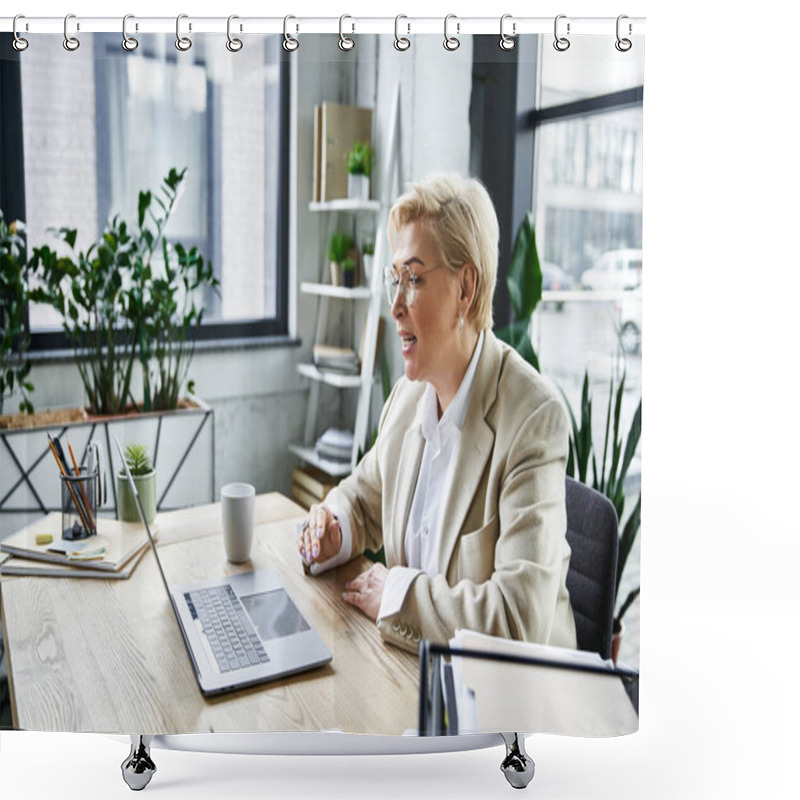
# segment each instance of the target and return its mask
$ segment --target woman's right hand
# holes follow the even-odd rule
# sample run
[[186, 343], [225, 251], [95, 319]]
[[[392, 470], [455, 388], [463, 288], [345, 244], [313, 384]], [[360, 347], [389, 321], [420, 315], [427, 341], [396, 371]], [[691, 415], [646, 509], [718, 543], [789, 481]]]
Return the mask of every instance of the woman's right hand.
[[323, 503], [312, 505], [298, 536], [298, 547], [301, 557], [308, 564], [322, 562], [338, 554], [341, 548], [342, 540], [341, 530], [337, 519], [333, 514], [328, 506]]

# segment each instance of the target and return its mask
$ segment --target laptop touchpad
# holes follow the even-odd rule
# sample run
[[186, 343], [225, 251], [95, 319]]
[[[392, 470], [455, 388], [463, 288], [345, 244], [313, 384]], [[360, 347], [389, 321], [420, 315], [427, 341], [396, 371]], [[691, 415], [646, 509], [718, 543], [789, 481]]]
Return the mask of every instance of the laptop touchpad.
[[241, 601], [255, 626], [262, 640], [267, 641], [307, 631], [310, 627], [284, 589], [279, 589], [262, 593], [239, 597]]

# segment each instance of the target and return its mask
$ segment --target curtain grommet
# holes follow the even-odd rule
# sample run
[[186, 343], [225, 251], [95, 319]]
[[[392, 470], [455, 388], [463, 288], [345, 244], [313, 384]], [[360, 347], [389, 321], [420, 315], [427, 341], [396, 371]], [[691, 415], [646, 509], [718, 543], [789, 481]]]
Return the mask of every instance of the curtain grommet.
[[[184, 52], [188, 51], [192, 46], [192, 41], [189, 37], [181, 35], [180, 28], [180, 23], [182, 19], [188, 18], [188, 14], [179, 14], [176, 19], [176, 37], [175, 46], [179, 51]], [[190, 22], [189, 24], [189, 33], [192, 30]]]
[[[567, 15], [560, 14], [555, 17], [554, 26], [554, 40], [553, 45], [556, 50], [560, 52], [564, 52], [569, 49], [571, 43], [569, 39], [564, 36], [559, 36], [559, 21], [562, 19], [567, 19]], [[570, 33], [570, 23], [566, 22], [566, 31], [567, 37]]]
[[[70, 52], [73, 52], [79, 48], [81, 42], [75, 37], [69, 35], [68, 28], [69, 20], [76, 18], [76, 14], [66, 14], [64, 21], [64, 35], [63, 48]], [[76, 30], [80, 31], [79, 23], [76, 23]]]
[[[127, 35], [127, 21], [134, 18], [134, 15], [130, 14], [126, 14], [123, 18], [122, 27], [122, 35], [123, 37], [121, 45], [123, 49], [129, 52], [135, 51], [138, 47], [139, 43], [137, 39]], [[138, 23], [135, 28], [138, 32]]]
[[[411, 45], [410, 39], [404, 37], [399, 36], [399, 21], [402, 19], [407, 19], [406, 15], [402, 14], [395, 17], [395, 37], [394, 46], [396, 50], [403, 52], [409, 49]], [[407, 26], [407, 33], [410, 33], [410, 24], [406, 22]]]
[[[615, 48], [620, 52], [628, 52], [632, 47], [632, 43], [630, 39], [621, 36], [621, 22], [625, 19], [629, 19], [627, 15], [620, 15], [616, 21], [616, 37]], [[631, 35], [632, 31], [632, 26], [630, 22], [628, 24], [628, 35]]]
[[516, 36], [516, 23], [512, 21], [512, 35], [510, 36], [505, 33], [504, 28], [505, 20], [513, 18], [511, 14], [503, 14], [500, 20], [500, 33], [499, 48], [507, 52], [515, 49], [516, 45], [516, 39], [512, 37]]
[[12, 31], [13, 35], [12, 46], [18, 52], [23, 52], [28, 48], [29, 44], [28, 40], [20, 36], [17, 29], [18, 20], [25, 19], [25, 15], [18, 14], [13, 19]]
[[[349, 14], [343, 14], [339, 20], [339, 40], [338, 45], [341, 50], [345, 52], [348, 52], [354, 48], [355, 42], [352, 38], [345, 36], [343, 30], [343, 24], [345, 19], [353, 19]], [[353, 33], [355, 30], [355, 26], [351, 22]]]
[[[284, 49], [288, 52], [295, 52], [299, 47], [299, 40], [293, 37], [288, 34], [288, 21], [297, 18], [291, 15], [287, 15], [284, 19], [283, 32], [284, 40], [282, 44]], [[299, 26], [296, 26], [296, 31], [299, 31]]]
[[228, 17], [227, 24], [227, 36], [226, 47], [229, 52], [235, 53], [241, 51], [243, 47], [243, 43], [241, 39], [232, 36], [231, 31], [231, 24], [234, 19], [239, 19], [238, 15], [232, 15]]
[[[455, 36], [448, 36], [448, 24], [451, 19], [457, 19], [456, 14], [449, 14], [445, 17], [444, 24], [444, 40], [443, 45], [445, 49], [451, 52], [456, 51], [460, 46], [460, 40]], [[456, 22], [456, 34], [460, 33], [460, 23]]]

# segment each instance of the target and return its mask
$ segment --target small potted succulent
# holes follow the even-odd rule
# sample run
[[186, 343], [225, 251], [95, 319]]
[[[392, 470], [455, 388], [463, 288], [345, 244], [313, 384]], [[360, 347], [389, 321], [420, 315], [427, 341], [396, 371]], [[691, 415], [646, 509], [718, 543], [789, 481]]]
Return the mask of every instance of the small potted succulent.
[[[124, 451], [125, 459], [137, 489], [148, 524], [155, 519], [157, 508], [156, 483], [156, 473], [145, 445], [141, 444], [129, 444]], [[126, 522], [140, 522], [139, 515], [135, 500], [124, 469], [121, 467], [117, 477], [117, 486], [118, 504], [117, 515], [119, 520]]]
[[370, 179], [373, 168], [374, 151], [369, 143], [356, 141], [347, 157], [348, 181], [348, 198], [364, 201], [369, 200], [370, 190]]
[[343, 263], [350, 257], [350, 253], [354, 245], [352, 238], [347, 234], [335, 232], [331, 237], [328, 249], [328, 257], [330, 262], [331, 280], [332, 285], [337, 286], [343, 285]]

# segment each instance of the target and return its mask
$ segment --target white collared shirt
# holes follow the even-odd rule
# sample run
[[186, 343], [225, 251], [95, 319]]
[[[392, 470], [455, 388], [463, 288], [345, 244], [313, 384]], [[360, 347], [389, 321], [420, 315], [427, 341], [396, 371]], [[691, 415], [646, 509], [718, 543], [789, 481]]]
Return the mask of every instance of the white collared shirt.
[[419, 473], [405, 533], [404, 544], [406, 566], [395, 566], [390, 569], [384, 589], [378, 619], [398, 613], [411, 584], [419, 574], [425, 573], [431, 576], [438, 574], [439, 543], [444, 516], [449, 498], [461, 439], [461, 433], [483, 345], [484, 334], [481, 330], [471, 361], [453, 400], [439, 420], [438, 413], [438, 400], [433, 386], [428, 384], [418, 409], [418, 413], [413, 424], [420, 424], [425, 443]]

